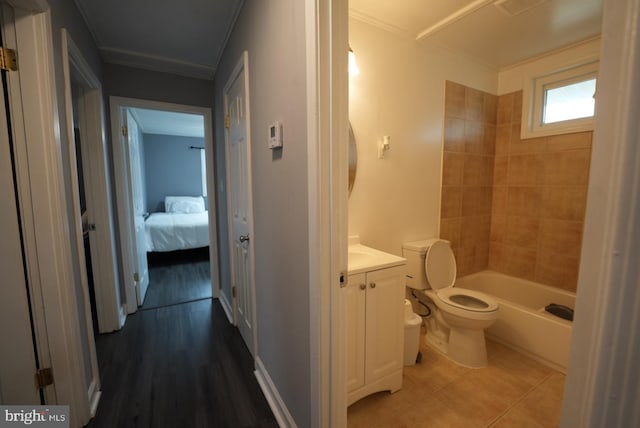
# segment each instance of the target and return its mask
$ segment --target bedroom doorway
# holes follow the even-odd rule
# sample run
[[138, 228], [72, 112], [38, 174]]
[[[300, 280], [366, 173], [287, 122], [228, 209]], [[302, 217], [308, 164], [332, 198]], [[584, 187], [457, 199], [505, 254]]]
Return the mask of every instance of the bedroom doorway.
[[207, 190], [213, 188], [214, 172], [213, 147], [210, 109], [141, 100], [111, 97], [111, 108], [113, 144], [121, 244], [121, 252], [127, 313], [217, 297], [219, 286], [215, 196], [209, 197]]

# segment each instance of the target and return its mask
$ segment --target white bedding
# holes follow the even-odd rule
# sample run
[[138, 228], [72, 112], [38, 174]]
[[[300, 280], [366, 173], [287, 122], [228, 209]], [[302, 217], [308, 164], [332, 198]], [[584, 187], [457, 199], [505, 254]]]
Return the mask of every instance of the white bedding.
[[187, 214], [179, 213], [152, 213], [149, 218], [145, 221], [145, 233], [147, 244], [147, 251], [163, 252], [203, 247], [208, 246], [209, 242], [208, 211], [200, 213], [191, 213]]

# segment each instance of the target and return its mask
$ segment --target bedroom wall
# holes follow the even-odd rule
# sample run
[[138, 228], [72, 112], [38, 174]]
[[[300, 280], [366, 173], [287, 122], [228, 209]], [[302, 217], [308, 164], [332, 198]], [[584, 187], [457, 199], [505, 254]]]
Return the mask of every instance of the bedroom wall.
[[200, 150], [189, 149], [190, 146], [204, 147], [204, 138], [175, 136], [152, 134], [143, 134], [144, 144], [144, 155], [147, 207], [148, 212], [164, 212], [164, 196], [202, 196], [202, 191], [201, 155]]

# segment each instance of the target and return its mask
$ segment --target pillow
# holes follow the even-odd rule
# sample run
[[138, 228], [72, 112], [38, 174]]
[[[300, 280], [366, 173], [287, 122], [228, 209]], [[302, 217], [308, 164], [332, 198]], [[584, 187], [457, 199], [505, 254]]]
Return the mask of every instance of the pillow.
[[167, 196], [165, 199], [165, 211], [169, 213], [200, 213], [205, 211], [205, 206], [203, 197], [189, 197]]

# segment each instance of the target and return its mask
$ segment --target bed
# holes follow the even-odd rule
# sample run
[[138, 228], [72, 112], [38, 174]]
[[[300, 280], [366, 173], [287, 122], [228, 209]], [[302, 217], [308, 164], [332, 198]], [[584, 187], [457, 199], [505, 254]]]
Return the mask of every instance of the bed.
[[[198, 248], [209, 246], [209, 228], [208, 213], [204, 208], [204, 202], [202, 198], [193, 205], [189, 199], [195, 199], [199, 198], [167, 197], [165, 201], [165, 208], [167, 212], [152, 213], [145, 221], [145, 233], [148, 252], [165, 252]], [[183, 203], [186, 199], [190, 203]]]

